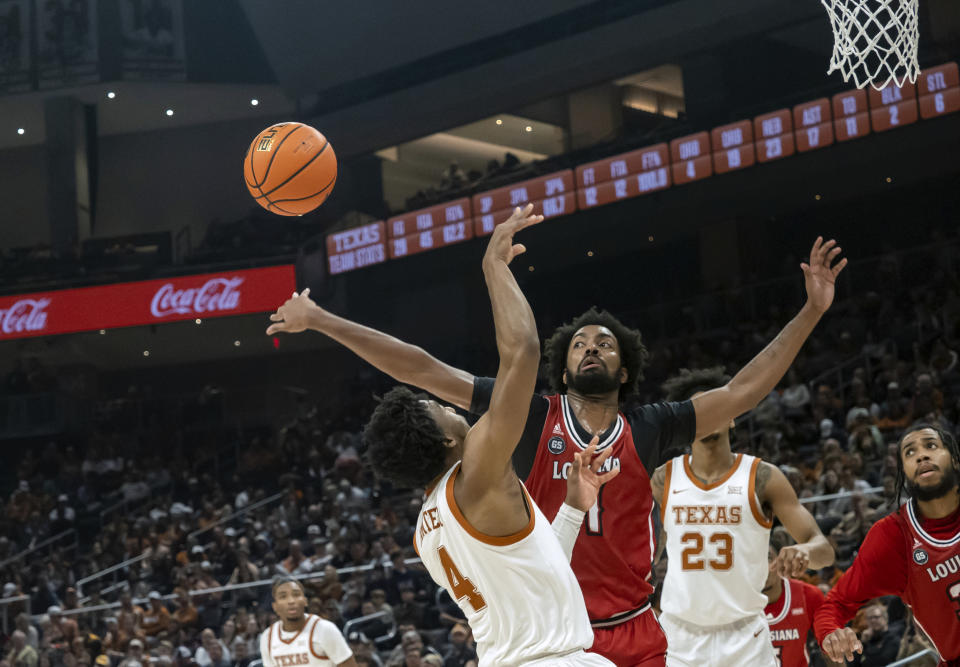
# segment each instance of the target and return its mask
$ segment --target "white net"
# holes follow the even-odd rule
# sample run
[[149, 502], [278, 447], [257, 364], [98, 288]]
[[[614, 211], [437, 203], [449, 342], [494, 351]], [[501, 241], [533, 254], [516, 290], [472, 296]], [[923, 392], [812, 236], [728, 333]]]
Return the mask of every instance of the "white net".
[[907, 79], [914, 84], [919, 74], [917, 51], [919, 38], [918, 15], [918, 0], [820, 0], [830, 16], [835, 41], [828, 74], [839, 69], [845, 82], [853, 81], [858, 88], [865, 88], [868, 84], [880, 90], [893, 81], [901, 87]]

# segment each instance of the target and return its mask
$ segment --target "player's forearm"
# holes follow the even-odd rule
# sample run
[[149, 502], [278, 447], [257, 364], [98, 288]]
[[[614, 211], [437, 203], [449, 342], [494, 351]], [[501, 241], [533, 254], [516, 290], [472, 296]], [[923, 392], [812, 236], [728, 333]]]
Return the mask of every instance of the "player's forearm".
[[556, 516], [551, 524], [551, 526], [569, 562], [572, 557], [572, 552], [586, 512], [577, 509], [565, 502], [560, 508]]
[[495, 328], [498, 351], [501, 362], [522, 358], [539, 362], [539, 342], [535, 320], [532, 311], [513, 274], [506, 263], [497, 259], [486, 259], [483, 264], [483, 271], [490, 298]]
[[808, 569], [817, 570], [832, 565], [835, 561], [835, 552], [832, 546], [825, 536], [821, 534], [818, 534], [802, 544], [807, 547], [809, 559]]
[[770, 343], [733, 377], [727, 386], [734, 399], [735, 414], [730, 416], [738, 416], [756, 407], [762, 399], [772, 391], [784, 376], [805, 342], [819, 321], [822, 315], [806, 304], [801, 310], [780, 332]]
[[844, 627], [855, 615], [862, 603], [851, 602], [834, 597], [832, 591], [815, 615], [813, 628], [818, 644], [822, 646], [825, 637], [836, 630]]
[[319, 311], [312, 314], [309, 320], [309, 328], [324, 334], [349, 349], [365, 361], [398, 381], [419, 387], [442, 399], [467, 409], [472, 395], [474, 378], [471, 374], [451, 367], [438, 360], [419, 346], [413, 345], [374, 329], [326, 312]]

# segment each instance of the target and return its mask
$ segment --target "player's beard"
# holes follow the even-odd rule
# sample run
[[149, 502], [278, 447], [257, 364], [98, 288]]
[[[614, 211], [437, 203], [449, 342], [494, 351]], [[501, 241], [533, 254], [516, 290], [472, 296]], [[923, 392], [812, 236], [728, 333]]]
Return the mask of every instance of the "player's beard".
[[568, 369], [568, 389], [573, 390], [582, 395], [598, 395], [607, 394], [620, 389], [620, 382], [616, 376], [607, 373], [605, 368], [602, 367], [597, 370], [585, 373], [581, 373], [573, 372]]
[[907, 483], [907, 490], [911, 497], [924, 502], [936, 500], [942, 498], [955, 489], [958, 485], [958, 474], [955, 466], [951, 465], [942, 477], [940, 482], [933, 486], [924, 487], [912, 482]]

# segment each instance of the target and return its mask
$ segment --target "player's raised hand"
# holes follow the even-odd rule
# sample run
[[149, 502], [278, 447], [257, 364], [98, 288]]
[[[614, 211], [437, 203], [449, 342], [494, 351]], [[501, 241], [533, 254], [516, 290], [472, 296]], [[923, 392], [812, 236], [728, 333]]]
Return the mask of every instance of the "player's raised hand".
[[306, 288], [302, 293], [295, 292], [275, 313], [270, 315], [271, 324], [266, 331], [267, 336], [280, 332], [289, 333], [296, 333], [301, 332], [308, 328], [311, 316], [323, 310], [309, 297], [310, 288]]
[[613, 467], [605, 472], [601, 472], [604, 463], [612, 453], [613, 448], [609, 447], [596, 456], [599, 438], [595, 435], [587, 448], [574, 454], [574, 460], [571, 466], [567, 480], [567, 494], [565, 503], [577, 509], [586, 512], [596, 503], [601, 487], [614, 478], [620, 473], [620, 467]]
[[808, 569], [810, 561], [809, 553], [805, 545], [791, 545], [781, 549], [777, 557], [770, 565], [770, 570], [776, 572], [780, 577], [793, 578], [798, 577]]
[[817, 237], [810, 252], [809, 263], [801, 263], [805, 279], [805, 285], [809, 304], [818, 312], [822, 314], [828, 310], [834, 300], [836, 279], [847, 263], [846, 258], [835, 261], [841, 252], [841, 248], [837, 246], [835, 239], [824, 242], [822, 237]]
[[484, 255], [484, 262], [500, 260], [508, 264], [517, 256], [526, 251], [524, 244], [513, 244], [513, 236], [520, 230], [543, 221], [543, 216], [532, 214], [534, 204], [528, 204], [522, 209], [517, 207], [509, 219], [495, 228]]
[[822, 648], [827, 657], [834, 662], [841, 663], [845, 660], [852, 663], [854, 657], [854, 652], [862, 653], [863, 647], [854, 630], [850, 628], [840, 628], [827, 635], [822, 644]]

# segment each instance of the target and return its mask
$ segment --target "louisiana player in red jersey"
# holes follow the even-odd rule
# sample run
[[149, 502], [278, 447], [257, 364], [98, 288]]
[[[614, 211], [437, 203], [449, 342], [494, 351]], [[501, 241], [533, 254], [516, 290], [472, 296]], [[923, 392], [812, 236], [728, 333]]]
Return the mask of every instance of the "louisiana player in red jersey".
[[870, 529], [851, 567], [840, 579], [815, 617], [815, 632], [825, 653], [836, 661], [852, 660], [854, 652], [862, 652], [862, 646], [853, 630], [844, 626], [864, 604], [876, 597], [896, 594], [912, 609], [915, 621], [931, 641], [939, 654], [941, 667], [960, 667], [960, 453], [952, 435], [931, 424], [918, 424], [908, 428], [899, 441], [898, 490], [906, 489], [911, 498], [894, 513], [880, 520]]
[[[764, 611], [770, 628], [771, 636], [779, 667], [809, 667], [809, 653], [807, 647], [807, 640], [813, 626], [814, 615], [824, 601], [824, 595], [817, 587], [798, 580], [782, 577], [776, 569], [771, 567], [762, 592], [769, 599]], [[771, 565], [776, 562], [778, 551], [771, 543], [767, 559]], [[828, 667], [838, 666], [840, 664], [826, 659]]]
[[[604, 487], [595, 507], [589, 511], [576, 543], [571, 564], [580, 583], [595, 632], [593, 650], [619, 665], [658, 667], [665, 665], [666, 640], [648, 601], [655, 538], [649, 477], [667, 449], [686, 446], [755, 407], [778, 383], [813, 329], [833, 301], [835, 277], [846, 263], [845, 258], [833, 265], [840, 251], [835, 242], [818, 238], [812, 247], [809, 264], [802, 264], [809, 301], [777, 337], [725, 386], [684, 402], [644, 405], [621, 412], [621, 400], [635, 391], [648, 355], [639, 332], [625, 326], [611, 314], [592, 309], [557, 330], [545, 344], [546, 370], [553, 393], [532, 398], [524, 431], [513, 457], [515, 470], [546, 517], [551, 521], [565, 498], [565, 474], [577, 451], [585, 449], [593, 436], [599, 437], [598, 451], [613, 449], [606, 464], [621, 468], [618, 484]], [[334, 315], [318, 307], [306, 294], [288, 300], [273, 316], [267, 333], [316, 330], [339, 342], [394, 379], [423, 389], [443, 400], [478, 415], [488, 408], [494, 382], [442, 363], [421, 348]]]

